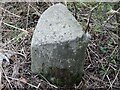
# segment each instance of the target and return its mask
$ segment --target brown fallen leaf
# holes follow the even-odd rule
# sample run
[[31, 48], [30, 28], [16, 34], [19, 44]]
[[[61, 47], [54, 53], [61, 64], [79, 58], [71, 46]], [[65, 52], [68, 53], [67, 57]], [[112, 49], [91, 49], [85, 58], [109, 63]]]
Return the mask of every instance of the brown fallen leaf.
[[27, 80], [23, 77], [22, 76], [19, 80], [24, 83], [27, 83]]

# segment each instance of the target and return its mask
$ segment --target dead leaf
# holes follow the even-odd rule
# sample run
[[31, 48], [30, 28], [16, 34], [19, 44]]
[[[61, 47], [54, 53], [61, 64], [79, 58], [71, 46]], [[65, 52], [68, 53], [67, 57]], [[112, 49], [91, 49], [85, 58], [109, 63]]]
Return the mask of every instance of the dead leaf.
[[25, 78], [21, 77], [19, 80], [24, 83], [27, 83], [27, 80]]

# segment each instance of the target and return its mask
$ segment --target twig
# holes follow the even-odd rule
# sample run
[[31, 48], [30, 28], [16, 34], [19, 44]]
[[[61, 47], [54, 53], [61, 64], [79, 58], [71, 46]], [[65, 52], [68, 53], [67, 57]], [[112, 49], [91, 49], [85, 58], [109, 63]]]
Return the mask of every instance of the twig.
[[82, 85], [82, 81], [81, 81], [78, 86], [75, 87], [75, 89], [79, 89]]
[[14, 26], [4, 22], [1, 22], [4, 24], [10, 27], [17, 29], [26, 33], [27, 33], [29, 32], [25, 30]]
[[89, 64], [85, 69], [85, 71], [92, 66], [90, 65], [92, 64]]
[[89, 26], [92, 14], [94, 9], [95, 9], [101, 4], [99, 4], [97, 5], [91, 9], [89, 14], [86, 26], [85, 33], [89, 32], [89, 27], [91, 26]]
[[32, 87], [36, 88], [37, 89], [40, 87], [41, 83], [40, 83], [36, 86], [29, 83], [25, 83]]
[[15, 16], [20, 18], [20, 16], [13, 13], [1, 7], [0, 8], [1, 9]]

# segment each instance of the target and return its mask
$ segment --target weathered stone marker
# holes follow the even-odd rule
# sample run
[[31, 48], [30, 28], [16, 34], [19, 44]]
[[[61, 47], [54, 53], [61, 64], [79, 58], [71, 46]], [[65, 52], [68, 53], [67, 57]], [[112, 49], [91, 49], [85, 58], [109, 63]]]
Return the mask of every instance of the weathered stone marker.
[[83, 40], [82, 41], [82, 36], [84, 33], [82, 30], [82, 28], [77, 21], [72, 15], [68, 9], [67, 8], [67, 7], [61, 4], [57, 4], [53, 6], [52, 6], [45, 11], [41, 16], [39, 20], [33, 35], [31, 47], [31, 60], [32, 58], [31, 68], [34, 73], [42, 73], [48, 80], [57, 85], [63, 86], [66, 85], [73, 85], [79, 82], [82, 75], [84, 62], [85, 52], [85, 50], [87, 46], [87, 42]]

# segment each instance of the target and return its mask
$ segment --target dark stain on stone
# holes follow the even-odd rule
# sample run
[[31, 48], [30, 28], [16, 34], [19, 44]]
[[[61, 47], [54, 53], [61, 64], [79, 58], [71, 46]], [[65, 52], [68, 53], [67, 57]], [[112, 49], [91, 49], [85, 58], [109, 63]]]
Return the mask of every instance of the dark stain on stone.
[[62, 27], [65, 28], [65, 25]]
[[52, 24], [49, 24], [49, 26], [52, 26]]

